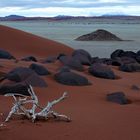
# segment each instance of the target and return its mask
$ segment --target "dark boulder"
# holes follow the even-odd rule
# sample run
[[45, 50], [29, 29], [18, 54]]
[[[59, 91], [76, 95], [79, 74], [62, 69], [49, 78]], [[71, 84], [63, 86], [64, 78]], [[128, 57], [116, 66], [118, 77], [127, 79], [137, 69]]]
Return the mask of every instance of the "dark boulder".
[[136, 63], [137, 61], [132, 57], [124, 56], [120, 58], [121, 63], [123, 64], [127, 64]]
[[91, 63], [94, 64], [94, 63], [98, 63], [99, 62], [100, 64], [100, 58], [98, 57], [92, 57]]
[[136, 57], [136, 53], [131, 51], [126, 51], [119, 49], [116, 50], [112, 53], [110, 57], [112, 58], [110, 59], [114, 59], [122, 57], [132, 58], [135, 59]]
[[110, 67], [104, 64], [96, 63], [92, 65], [89, 69], [89, 73], [93, 75], [94, 76], [101, 78], [110, 79], [115, 79], [116, 77], [114, 73], [111, 69], [112, 68], [108, 68]]
[[68, 56], [66, 54], [62, 53], [60, 53], [57, 57], [58, 61], [59, 59], [59, 58], [63, 56]]
[[115, 93], [108, 94], [106, 98], [107, 98], [108, 101], [120, 104], [122, 105], [129, 104], [129, 102], [124, 93], [122, 92], [113, 92]]
[[73, 72], [67, 71], [68, 69], [65, 71], [64, 69], [60, 71], [61, 72], [56, 73], [54, 77], [56, 81], [60, 83], [65, 85], [78, 86], [90, 85], [90, 84], [87, 78], [78, 74], [77, 74]]
[[134, 58], [135, 60], [136, 54], [137, 53], [130, 51], [126, 51], [120, 56], [123, 57]]
[[133, 64], [124, 64], [119, 67], [120, 70], [126, 72], [139, 72], [140, 70], [140, 64], [136, 63], [131, 63]]
[[59, 56], [59, 61], [65, 66], [71, 67], [70, 68], [75, 70], [82, 71], [84, 70], [84, 68], [80, 61], [76, 59], [72, 58], [74, 57], [65, 56], [61, 56], [60, 58]]
[[112, 61], [111, 65], [114, 66], [121, 66], [122, 64], [120, 60], [112, 60]]
[[23, 67], [19, 67], [17, 68], [16, 68], [12, 70], [7, 74], [5, 76], [6, 79], [16, 82], [21, 82], [29, 85], [41, 87], [46, 87], [47, 85], [45, 81], [37, 75], [34, 71], [29, 68]]
[[113, 60], [109, 58], [105, 58], [93, 57], [92, 60], [92, 64], [97, 63], [109, 65], [112, 65], [112, 62]]
[[122, 41], [122, 39], [121, 39], [115, 35], [108, 31], [101, 29], [99, 29], [94, 32], [87, 34], [81, 36], [76, 39], [78, 41]]
[[4, 50], [1, 50], [0, 48], [0, 60], [1, 58], [4, 59], [15, 59], [10, 53]]
[[121, 66], [123, 64], [130, 64], [138, 62], [133, 58], [124, 56], [122, 57], [118, 57], [112, 60], [112, 65]]
[[21, 59], [23, 61], [30, 61], [37, 62], [37, 59], [33, 56], [28, 56]]
[[71, 72], [70, 68], [68, 66], [65, 66], [61, 67], [58, 71], [58, 73], [69, 72]]
[[32, 64], [28, 67], [37, 73], [39, 75], [49, 75], [50, 73], [44, 66], [36, 64]]
[[140, 52], [139, 50], [136, 54], [136, 59], [139, 64], [140, 62]]
[[30, 95], [28, 91], [28, 87], [30, 86], [22, 84], [21, 83], [19, 84], [15, 84], [5, 85], [1, 85], [0, 88], [0, 95], [2, 95], [10, 93], [14, 93], [23, 95], [27, 96], [31, 96]]
[[80, 64], [87, 65], [91, 65], [92, 58], [90, 54], [86, 51], [82, 49], [77, 49], [79, 50], [75, 50], [72, 54], [72, 57], [80, 61], [82, 63]]
[[7, 79], [12, 81], [19, 82], [23, 81], [29, 77], [31, 75], [36, 73], [32, 70], [28, 68], [24, 67], [18, 67], [14, 69], [9, 72], [6, 76]]
[[140, 56], [140, 50], [138, 51], [137, 52], [136, 54]]
[[45, 60], [44, 59], [42, 63], [54, 63], [57, 59], [57, 57], [55, 56], [48, 56]]
[[124, 51], [120, 49], [115, 50], [113, 53], [112, 53], [110, 57], [112, 58], [110, 59], [116, 59], [117, 57], [121, 57], [124, 53]]
[[140, 62], [140, 56], [137, 55], [136, 58], [136, 60], [139, 64]]
[[101, 58], [101, 62], [102, 60], [103, 64], [110, 65], [112, 64], [112, 60], [108, 58]]

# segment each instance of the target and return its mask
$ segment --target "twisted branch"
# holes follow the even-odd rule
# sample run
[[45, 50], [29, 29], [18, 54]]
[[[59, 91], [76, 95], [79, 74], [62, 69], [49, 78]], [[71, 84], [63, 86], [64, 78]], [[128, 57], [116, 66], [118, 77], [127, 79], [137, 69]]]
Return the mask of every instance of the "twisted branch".
[[[62, 119], [65, 119], [66, 121], [70, 121], [70, 118], [65, 115], [60, 114], [53, 111], [52, 108], [55, 105], [63, 100], [67, 97], [67, 92], [63, 92], [65, 93], [60, 98], [55, 100], [51, 102], [48, 102], [47, 106], [43, 108], [41, 107], [40, 106], [38, 102], [39, 102], [37, 97], [31, 85], [29, 85], [28, 91], [30, 95], [30, 99], [27, 99], [29, 98], [25, 96], [20, 94], [12, 93], [5, 94], [5, 96], [9, 96], [13, 97], [15, 102], [5, 121], [5, 122], [9, 121], [9, 120], [12, 116], [13, 114], [22, 115], [26, 116], [27, 118], [32, 120], [32, 122], [35, 122], [36, 119], [42, 117], [45, 119], [49, 119], [47, 118], [51, 117]], [[26, 103], [27, 104], [30, 103], [32, 104], [32, 108], [28, 110], [28, 109], [25, 108]], [[36, 112], [37, 107], [38, 108], [42, 110], [40, 112]]]

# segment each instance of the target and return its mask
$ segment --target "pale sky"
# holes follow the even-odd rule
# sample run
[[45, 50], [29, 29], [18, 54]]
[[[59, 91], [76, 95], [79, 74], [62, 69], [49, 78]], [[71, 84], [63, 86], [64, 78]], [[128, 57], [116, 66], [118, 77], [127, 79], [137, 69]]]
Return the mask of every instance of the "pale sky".
[[5, 16], [13, 14], [27, 16], [43, 16], [47, 17], [52, 16], [62, 15], [81, 16], [97, 16], [107, 14], [117, 14], [136, 15], [140, 15], [140, 0], [0, 0], [0, 16]]

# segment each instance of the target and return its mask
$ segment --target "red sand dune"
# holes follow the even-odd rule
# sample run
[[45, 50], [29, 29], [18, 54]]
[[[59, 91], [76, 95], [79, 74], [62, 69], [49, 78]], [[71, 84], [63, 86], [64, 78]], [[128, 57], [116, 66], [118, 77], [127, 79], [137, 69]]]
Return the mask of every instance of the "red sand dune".
[[23, 56], [32, 55], [40, 57], [45, 57], [49, 55], [59, 54], [60, 52], [63, 53], [69, 53], [74, 49], [72, 49], [65, 45], [51, 40], [47, 39], [34, 35], [25, 32], [0, 25], [0, 48], [2, 48], [12, 53], [15, 57], [19, 57]]
[[[35, 88], [35, 92], [37, 93], [40, 102], [42, 106], [46, 105], [47, 101], [50, 101], [58, 97], [65, 91], [69, 91], [69, 98], [55, 106], [55, 110], [71, 117], [73, 121], [69, 123], [53, 121], [43, 122], [38, 121], [37, 123], [33, 124], [28, 120], [15, 117], [14, 116], [6, 126], [0, 129], [0, 140], [40, 140], [38, 139], [47, 140], [45, 139], [52, 140], [140, 140], [140, 92], [132, 90], [131, 87], [133, 84], [140, 86], [140, 73], [129, 73], [121, 72], [116, 68], [112, 68], [117, 76], [122, 78], [115, 80], [109, 80], [97, 78], [90, 76], [85, 70], [83, 73], [79, 72], [81, 74], [87, 77], [93, 84], [89, 86], [78, 87], [72, 86], [65, 86], [55, 82], [52, 75], [44, 77], [44, 78], [48, 84], [48, 88]], [[27, 54], [32, 52], [32, 50], [37, 57], [46, 56], [42, 50], [45, 50], [45, 46], [48, 44], [48, 40], [43, 39], [23, 32], [14, 30], [10, 28], [4, 27], [0, 27], [0, 39], [3, 38], [3, 33], [6, 29], [6, 34], [4, 35], [7, 39], [7, 42], [15, 42], [9, 44], [2, 41], [3, 47], [12, 52], [15, 56], [19, 56]], [[127, 97], [132, 101], [132, 103], [124, 106], [115, 103], [107, 102], [105, 98], [108, 93], [114, 92], [115, 91], [121, 91], [125, 92]], [[12, 104], [12, 99], [7, 97], [0, 96], [0, 123], [5, 119], [9, 111]], [[4, 66], [0, 68], [0, 72], [7, 72], [11, 69], [18, 66], [27, 66], [31, 63], [27, 62], [21, 62], [15, 63], [11, 60], [0, 60], [0, 65]], [[50, 44], [54, 44], [53, 49], [49, 47], [46, 47], [47, 52], [49, 55], [49, 51], [54, 53], [58, 53], [58, 48], [61, 48], [61, 45], [56, 43], [51, 43], [49, 40]], [[53, 73], [55, 73], [57, 68], [61, 65], [58, 62], [54, 64], [43, 64]], [[32, 45], [33, 42], [43, 42], [40, 48], [39, 52], [33, 48], [40, 45]], [[22, 36], [26, 38], [23, 43], [18, 40], [11, 40], [11, 34], [22, 40]], [[72, 50], [63, 46], [62, 51], [70, 51]], [[16, 48], [19, 46], [23, 49], [21, 50]], [[32, 42], [27, 38], [32, 38]], [[23, 46], [20, 46], [20, 42], [23, 45]], [[19, 34], [21, 35], [19, 38]]]

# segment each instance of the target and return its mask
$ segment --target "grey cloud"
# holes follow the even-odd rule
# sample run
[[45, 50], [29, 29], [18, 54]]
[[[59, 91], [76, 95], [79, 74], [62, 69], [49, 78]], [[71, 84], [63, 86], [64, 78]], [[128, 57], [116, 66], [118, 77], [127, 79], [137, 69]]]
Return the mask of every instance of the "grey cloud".
[[87, 8], [98, 7], [115, 6], [123, 6], [136, 5], [140, 4], [140, 1], [136, 0], [132, 0], [134, 1], [127, 0], [127, 1], [122, 3], [118, 2], [108, 2], [110, 3], [102, 2], [102, 3], [97, 0], [86, 0], [88, 1], [82, 0], [0, 0], [0, 6], [1, 8], [8, 7], [15, 7], [30, 8], [28, 9], [32, 8], [36, 8], [53, 7], [62, 7], [79, 8]]

